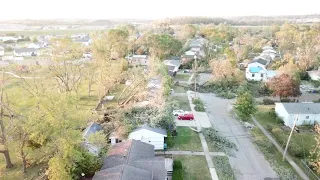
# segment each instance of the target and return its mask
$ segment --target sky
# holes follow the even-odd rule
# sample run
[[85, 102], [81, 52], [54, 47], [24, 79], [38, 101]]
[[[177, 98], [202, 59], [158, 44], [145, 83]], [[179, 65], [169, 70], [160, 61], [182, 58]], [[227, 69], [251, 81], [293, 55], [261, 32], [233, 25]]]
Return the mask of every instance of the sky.
[[284, 15], [320, 14], [320, 0], [1, 0], [0, 20], [21, 19], [94, 19], [157, 19], [169, 17], [188, 16], [204, 16], [211, 17], [234, 16], [240, 16], [257, 15], [261, 16]]

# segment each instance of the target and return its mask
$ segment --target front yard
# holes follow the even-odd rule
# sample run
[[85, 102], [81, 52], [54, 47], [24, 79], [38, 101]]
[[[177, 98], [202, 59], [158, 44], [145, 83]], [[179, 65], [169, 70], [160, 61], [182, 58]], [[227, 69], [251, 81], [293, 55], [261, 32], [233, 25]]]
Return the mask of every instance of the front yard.
[[[300, 166], [311, 179], [315, 179], [313, 175], [303, 166], [301, 160], [305, 160], [307, 161], [310, 156], [310, 152], [314, 147], [316, 143], [314, 138], [315, 134], [311, 126], [300, 126], [297, 128], [301, 131], [293, 133], [288, 149], [288, 153], [292, 156], [293, 160]], [[282, 120], [275, 115], [274, 110], [268, 108], [264, 106], [259, 108], [259, 112], [254, 115], [256, 119], [275, 139], [280, 145], [284, 149], [290, 133], [290, 128], [283, 126]], [[282, 162], [282, 154], [276, 150], [274, 146], [264, 137], [261, 131], [256, 128], [250, 132], [254, 135], [255, 141], [260, 150], [264, 153], [267, 159], [272, 161], [269, 163], [279, 166], [290, 167], [287, 163]], [[281, 171], [277, 173], [279, 174], [284, 170], [280, 168]]]
[[187, 127], [177, 127], [177, 136], [172, 137], [171, 134], [168, 134], [167, 142], [168, 146], [168, 150], [183, 151], [203, 151], [200, 139], [198, 134]]
[[185, 111], [191, 111], [191, 109], [189, 101], [187, 95], [185, 96], [173, 96], [172, 99], [177, 101], [180, 109], [184, 110]]
[[173, 158], [174, 161], [173, 180], [206, 180], [211, 179], [210, 174], [205, 157], [206, 156], [199, 156], [179, 155], [175, 155]]

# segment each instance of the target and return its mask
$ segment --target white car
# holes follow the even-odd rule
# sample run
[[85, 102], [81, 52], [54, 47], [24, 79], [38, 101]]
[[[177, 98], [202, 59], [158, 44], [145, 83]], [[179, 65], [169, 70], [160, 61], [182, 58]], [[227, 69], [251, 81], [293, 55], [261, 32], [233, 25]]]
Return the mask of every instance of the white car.
[[183, 110], [174, 110], [173, 113], [174, 116], [184, 115], [186, 112]]

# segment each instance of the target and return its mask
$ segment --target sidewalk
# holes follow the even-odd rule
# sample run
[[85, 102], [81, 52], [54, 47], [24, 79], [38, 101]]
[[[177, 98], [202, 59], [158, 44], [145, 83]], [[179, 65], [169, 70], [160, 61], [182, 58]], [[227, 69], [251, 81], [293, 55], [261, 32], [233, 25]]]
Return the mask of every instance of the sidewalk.
[[[278, 150], [282, 155], [284, 152], [284, 151], [278, 143], [273, 138], [263, 127], [251, 114], [254, 123], [263, 133], [270, 141], [271, 142], [275, 145]], [[307, 180], [309, 179], [307, 175], [304, 172], [292, 159], [289, 155], [286, 155], [285, 158], [294, 169], [300, 176], [303, 179]]]
[[[204, 153], [208, 166], [212, 180], [219, 180], [215, 169], [214, 166], [211, 156], [210, 157], [208, 146], [204, 136], [202, 132], [198, 133], [201, 141], [202, 146]], [[201, 127], [200, 120], [201, 119], [197, 119], [197, 113], [194, 109], [194, 107], [192, 103], [192, 100], [190, 91], [188, 91], [187, 94], [188, 94], [188, 98], [190, 105], [192, 111], [195, 117], [196, 124], [199, 131], [200, 130], [201, 132], [202, 125]], [[211, 124], [207, 115], [206, 116], [208, 121], [210, 125], [209, 127], [211, 127]]]
[[[188, 151], [157, 151], [159, 152], [155, 152], [155, 154], [159, 154], [164, 155], [162, 154], [177, 155], [202, 155], [202, 156], [206, 154], [204, 152]], [[210, 156], [228, 156], [223, 152], [208, 152]]]

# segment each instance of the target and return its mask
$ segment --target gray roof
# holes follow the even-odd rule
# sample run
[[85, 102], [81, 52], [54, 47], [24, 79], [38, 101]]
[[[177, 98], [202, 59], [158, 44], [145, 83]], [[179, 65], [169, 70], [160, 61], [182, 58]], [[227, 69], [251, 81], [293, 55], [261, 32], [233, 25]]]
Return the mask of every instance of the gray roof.
[[[154, 150], [154, 146], [140, 141], [134, 140], [128, 140], [123, 142], [115, 144], [109, 150], [107, 158], [105, 158], [104, 163], [100, 171], [95, 173], [93, 180], [102, 180], [101, 178], [113, 180], [113, 179], [130, 180], [136, 179], [149, 180], [161, 180], [165, 179], [167, 175], [167, 171], [165, 165], [165, 158], [161, 156], [155, 156]], [[123, 167], [124, 171], [118, 171]], [[111, 176], [117, 176], [112, 178]], [[118, 170], [113, 169], [117, 168]], [[150, 178], [150, 174], [152, 175]]]
[[256, 62], [257, 62], [263, 65], [267, 65], [268, 63], [268, 61], [261, 58], [256, 59], [252, 60], [249, 64]]
[[84, 138], [88, 138], [89, 136], [90, 135], [102, 130], [102, 129], [101, 125], [98, 124], [94, 122], [92, 123], [84, 130], [83, 135]]
[[120, 165], [112, 168], [105, 169], [95, 173], [94, 179], [97, 180], [107, 180], [105, 179], [112, 180], [121, 180], [130, 179], [135, 180], [133, 179], [146, 180], [152, 180], [152, 176], [153, 176], [151, 172], [131, 166], [127, 165]]
[[284, 107], [288, 113], [289, 114], [320, 114], [320, 103], [282, 103]]
[[34, 52], [38, 51], [34, 48], [17, 48], [13, 50], [17, 53], [26, 52]]
[[181, 64], [181, 60], [177, 60], [171, 59], [173, 60], [165, 60], [163, 63], [167, 65], [175, 66], [179, 67]]
[[167, 134], [166, 130], [159, 128], [153, 128], [147, 125], [145, 125], [141, 126], [141, 127], [134, 130], [133, 132], [139, 131], [143, 129], [144, 129], [154, 132], [161, 134], [166, 136]]

